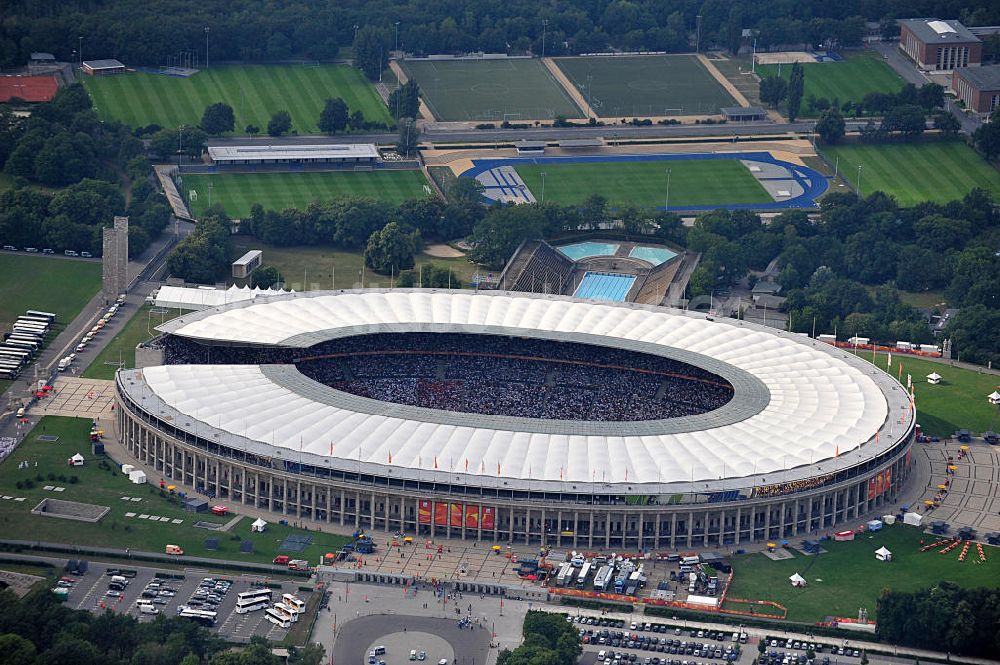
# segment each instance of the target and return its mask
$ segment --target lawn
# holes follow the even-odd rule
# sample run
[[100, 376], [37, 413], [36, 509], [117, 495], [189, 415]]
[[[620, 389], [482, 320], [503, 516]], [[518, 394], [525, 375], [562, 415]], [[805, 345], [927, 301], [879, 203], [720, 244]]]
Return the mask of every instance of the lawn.
[[661, 55], [626, 57], [581, 57], [559, 58], [554, 61], [600, 117], [687, 115], [718, 115], [720, 107], [737, 105], [735, 100], [693, 55]]
[[605, 196], [611, 206], [629, 203], [642, 207], [662, 207], [666, 204], [667, 169], [671, 169], [670, 180], [670, 207], [771, 203], [773, 199], [740, 161], [735, 159], [703, 160], [675, 160], [518, 165], [515, 169], [538, 200], [542, 200], [542, 173], [546, 173], [544, 199], [565, 205], [580, 204], [593, 194]]
[[326, 98], [341, 97], [352, 111], [360, 110], [367, 120], [392, 124], [387, 108], [374, 88], [359, 71], [348, 65], [237, 65], [212, 67], [188, 78], [133, 72], [122, 75], [101, 77], [84, 77], [84, 84], [93, 99], [100, 118], [120, 120], [135, 128], [155, 123], [164, 127], [199, 124], [205, 107], [215, 102], [226, 102], [235, 110], [237, 134], [242, 134], [245, 125], [254, 124], [264, 133], [270, 116], [284, 109], [291, 113], [294, 129], [302, 134], [318, 133], [318, 119]]
[[154, 328], [177, 314], [172, 309], [170, 314], [166, 315], [165, 310], [157, 310], [155, 315], [152, 311], [152, 305], [146, 304], [128, 322], [125, 326], [107, 345], [80, 376], [87, 378], [112, 380], [116, 370], [120, 367], [127, 369], [135, 367], [135, 347], [141, 342], [151, 338], [156, 335]]
[[[276, 267], [286, 280], [286, 287], [302, 291], [304, 282], [309, 290], [318, 290], [359, 288], [363, 262], [362, 252], [350, 252], [315, 246], [287, 247], [275, 247], [238, 236], [235, 242], [236, 254], [241, 254], [251, 249], [263, 249], [263, 264]], [[463, 257], [453, 258], [432, 257], [422, 252], [415, 257], [417, 265], [432, 263], [441, 267], [449, 267], [461, 277], [462, 284], [455, 284], [455, 288], [469, 285], [477, 267]], [[365, 268], [364, 283], [366, 288], [390, 287], [390, 276], [377, 274]], [[230, 279], [230, 283], [236, 282], [241, 285], [246, 281]]]
[[[882, 58], [877, 52], [865, 52], [848, 55], [843, 62], [803, 63], [804, 79], [804, 90], [800, 117], [817, 117], [821, 111], [810, 112], [807, 106], [807, 101], [810, 95], [818, 99], [825, 98], [829, 101], [836, 99], [842, 104], [849, 101], [855, 103], [861, 102], [865, 95], [873, 92], [894, 93], [902, 89], [905, 82]], [[779, 75], [779, 65], [757, 65], [756, 70], [761, 77]], [[780, 75], [787, 80], [790, 76], [792, 65], [780, 65]]]
[[533, 119], [551, 119], [558, 115], [579, 119], [584, 115], [538, 59], [504, 59], [506, 60], [404, 61], [403, 66], [409, 76], [418, 82], [423, 99], [437, 120], [446, 121], [517, 121]]
[[895, 197], [901, 206], [912, 206], [925, 200], [942, 203], [961, 198], [974, 188], [983, 188], [993, 193], [994, 197], [1000, 196], [1000, 172], [980, 157], [971, 147], [960, 141], [900, 144], [826, 146], [821, 149], [829, 161], [839, 165], [839, 173], [856, 187], [860, 173], [862, 195], [868, 195], [875, 191], [882, 191]]
[[[88, 419], [45, 416], [7, 459], [0, 463], [0, 489], [4, 495], [27, 498], [24, 502], [0, 501], [0, 513], [5, 533], [13, 537], [51, 542], [121, 547], [142, 551], [162, 552], [167, 543], [180, 545], [187, 554], [268, 564], [278, 552], [278, 543], [288, 534], [303, 531], [271, 522], [264, 533], [250, 534], [251, 518], [245, 517], [228, 533], [195, 528], [193, 514], [184, 510], [178, 497], [161, 491], [157, 486], [159, 478], [150, 478], [151, 484], [133, 485], [109, 457], [107, 468], [100, 468], [99, 459], [90, 454]], [[111, 511], [98, 525], [33, 515], [29, 512], [43, 498], [55, 498], [111, 506]], [[299, 557], [315, 561], [324, 553], [338, 550], [349, 538], [310, 530], [315, 540]], [[127, 511], [185, 520], [182, 524], [149, 521], [124, 516]], [[239, 541], [232, 538], [234, 534], [254, 542], [255, 552], [248, 554], [239, 553]], [[87, 460], [83, 467], [68, 468], [65, 460], [79, 451]], [[205, 539], [214, 535], [219, 537], [219, 551], [206, 551]], [[231, 519], [202, 514], [197, 519], [221, 523]], [[48, 443], [36, 440], [39, 434], [59, 436], [58, 442]], [[45, 485], [66, 487], [65, 491], [57, 494], [43, 489]], [[141, 497], [141, 502], [122, 501], [122, 496]], [[29, 469], [17, 469], [20, 461], [29, 461]], [[29, 480], [34, 484], [30, 490], [23, 485]]]
[[[857, 616], [858, 608], [867, 608], [874, 618], [879, 594], [884, 587], [899, 591], [911, 591], [930, 587], [946, 579], [963, 587], [997, 586], [1000, 581], [1000, 548], [984, 546], [988, 561], [979, 564], [974, 548], [964, 562], [958, 562], [959, 547], [943, 557], [935, 550], [919, 553], [920, 541], [934, 542], [934, 537], [926, 535], [919, 529], [898, 524], [871, 534], [861, 534], [855, 541], [843, 542], [825, 541], [821, 544], [827, 553], [807, 557], [793, 550], [794, 559], [772, 561], [759, 552], [731, 558], [735, 578], [728, 591], [730, 597], [747, 600], [771, 600], [787, 607], [789, 621], [816, 622], [831, 616], [848, 617]], [[893, 561], [889, 563], [877, 561], [873, 552], [883, 545], [893, 553]], [[807, 587], [794, 589], [787, 580], [796, 571], [807, 579]]]
[[57, 325], [65, 325], [75, 317], [83, 307], [98, 292], [101, 282], [101, 266], [100, 262], [68, 260], [50, 257], [3, 252], [0, 256], [0, 328], [8, 326], [28, 309], [51, 312], [57, 314]]
[[[946, 363], [934, 362], [913, 356], [893, 353], [893, 366], [887, 370], [895, 378], [901, 378], [905, 386], [907, 373], [912, 376], [916, 396], [917, 420], [925, 433], [940, 436], [950, 435], [959, 429], [967, 429], [978, 434], [988, 430], [995, 430], [999, 424], [997, 408], [989, 404], [985, 397], [1000, 386], [1000, 376], [954, 367]], [[940, 385], [927, 384], [926, 375], [936, 372], [943, 377]], [[877, 353], [875, 365], [886, 370], [886, 353]], [[871, 352], [859, 351], [857, 355], [870, 362], [872, 358]]]
[[[213, 204], [222, 204], [229, 216], [236, 218], [248, 217], [252, 204], [259, 203], [266, 209], [306, 208], [310, 203], [342, 197], [368, 197], [397, 204], [409, 199], [420, 199], [428, 195], [426, 178], [420, 170], [386, 170], [371, 171], [304, 172], [290, 173], [233, 173], [206, 175], [183, 175], [183, 187], [192, 212], [197, 217], [207, 209], [210, 199]], [[196, 199], [192, 200], [191, 191], [197, 192]]]

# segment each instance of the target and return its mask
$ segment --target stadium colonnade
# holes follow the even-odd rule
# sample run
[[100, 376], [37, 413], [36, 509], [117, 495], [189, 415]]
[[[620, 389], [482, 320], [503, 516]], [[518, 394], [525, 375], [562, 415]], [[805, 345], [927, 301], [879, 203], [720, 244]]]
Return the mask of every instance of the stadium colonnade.
[[[638, 551], [677, 548], [717, 547], [811, 535], [854, 526], [865, 516], [894, 504], [909, 474], [914, 417], [896, 417], [906, 406], [906, 392], [884, 373], [874, 380], [890, 406], [873, 439], [850, 452], [794, 468], [779, 468], [765, 474], [728, 474], [711, 481], [703, 476], [659, 482], [615, 477], [614, 482], [604, 482], [595, 474], [590, 482], [556, 476], [512, 477], [498, 472], [468, 475], [434, 458], [434, 468], [409, 469], [358, 461], [251, 443], [203, 419], [178, 411], [167, 396], [149, 388], [139, 370], [119, 372], [116, 378], [117, 426], [127, 452], [170, 483], [182, 485], [214, 498], [267, 511], [289, 520], [335, 530], [417, 534], [423, 536], [584, 548], [613, 548]], [[568, 297], [518, 295], [576, 307], [582, 304]], [[815, 349], [851, 364], [840, 352], [808, 339]], [[631, 312], [661, 309], [624, 304]], [[255, 306], [239, 305], [219, 309], [251, 311]], [[176, 324], [168, 334], [184, 334], [185, 328]], [[698, 314], [678, 313], [682, 317], [706, 319]], [[193, 317], [197, 320], [213, 315], [209, 311]], [[774, 332], [790, 341], [795, 336]]]

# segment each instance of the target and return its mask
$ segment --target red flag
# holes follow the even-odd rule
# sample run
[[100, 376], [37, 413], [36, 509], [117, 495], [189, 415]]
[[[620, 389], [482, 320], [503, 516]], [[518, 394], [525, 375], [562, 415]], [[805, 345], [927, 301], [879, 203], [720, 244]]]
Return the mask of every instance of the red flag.
[[560, 471], [560, 480], [563, 480], [563, 469], [561, 466]]
[[468, 472], [468, 468], [469, 464], [468, 458], [466, 458], [465, 461], [465, 471]]
[[497, 475], [500, 476], [501, 472], [501, 466], [499, 461], [498, 460], [497, 467]]
[[391, 451], [389, 451], [388, 456], [388, 462], [391, 466], [392, 462], [392, 458]]
[[434, 468], [437, 469], [438, 469], [437, 457], [435, 455], [434, 457]]
[[839, 445], [837, 445], [835, 449], [835, 458], [839, 458]]
[[879, 440], [879, 432], [877, 431], [876, 430], [875, 439], [876, 444], [878, 444]]

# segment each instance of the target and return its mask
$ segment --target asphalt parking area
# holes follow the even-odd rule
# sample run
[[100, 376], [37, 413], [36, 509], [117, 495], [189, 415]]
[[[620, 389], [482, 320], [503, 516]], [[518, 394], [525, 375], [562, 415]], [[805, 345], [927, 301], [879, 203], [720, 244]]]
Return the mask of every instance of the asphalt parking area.
[[[426, 665], [436, 665], [443, 658], [451, 665], [474, 665], [478, 663], [485, 665], [489, 652], [490, 632], [483, 628], [459, 628], [456, 620], [404, 615], [370, 615], [354, 619], [338, 627], [336, 640], [333, 647], [332, 662], [364, 664], [368, 662], [368, 653], [375, 644], [387, 646], [387, 654], [379, 657], [388, 665], [403, 665], [409, 661], [409, 650], [414, 649], [427, 651]], [[423, 634], [427, 634], [426, 645], [417, 643]], [[411, 631], [416, 639], [410, 638]]]

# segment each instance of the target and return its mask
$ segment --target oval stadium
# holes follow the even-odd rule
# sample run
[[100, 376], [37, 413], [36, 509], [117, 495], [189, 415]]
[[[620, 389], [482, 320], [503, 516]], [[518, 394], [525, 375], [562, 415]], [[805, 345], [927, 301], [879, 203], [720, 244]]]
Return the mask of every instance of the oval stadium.
[[128, 451], [164, 479], [233, 505], [242, 504], [299, 522], [350, 532], [355, 530], [586, 548], [652, 549], [712, 547], [787, 538], [848, 525], [892, 502], [907, 478], [915, 418], [908, 392], [892, 378], [867, 362], [818, 340], [732, 319], [631, 303], [605, 303], [559, 296], [494, 291], [370, 290], [287, 294], [187, 314], [159, 326], [160, 335], [137, 350], [137, 369], [117, 372], [118, 427]]

